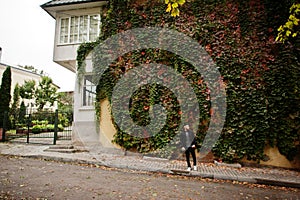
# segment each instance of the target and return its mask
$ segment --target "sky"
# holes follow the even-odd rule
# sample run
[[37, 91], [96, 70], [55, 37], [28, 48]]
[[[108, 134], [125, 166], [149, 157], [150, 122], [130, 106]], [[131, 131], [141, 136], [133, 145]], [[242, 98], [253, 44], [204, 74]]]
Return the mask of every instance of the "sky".
[[14, 66], [20, 65], [24, 66], [26, 65], [33, 66], [37, 69], [43, 71], [52, 78], [53, 82], [61, 88], [60, 91], [70, 91], [74, 90], [75, 82], [75, 74], [72, 72], [53, 62], [54, 35], [55, 33], [55, 19], [39, 6], [51, 0], [0, 0], [0, 47], [2, 47], [2, 54], [0, 62], [6, 64]]

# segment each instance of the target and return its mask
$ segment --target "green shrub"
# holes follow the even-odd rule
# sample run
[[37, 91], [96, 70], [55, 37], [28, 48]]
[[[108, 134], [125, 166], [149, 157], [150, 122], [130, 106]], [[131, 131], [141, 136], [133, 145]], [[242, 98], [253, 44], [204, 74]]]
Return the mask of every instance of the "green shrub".
[[42, 125], [47, 126], [49, 122], [48, 120], [43, 120], [38, 122], [40, 123], [38, 124]]
[[40, 125], [39, 120], [32, 120], [32, 125], [34, 126], [35, 125], [39, 125], [39, 123]]
[[32, 133], [36, 133], [34, 134], [41, 133], [42, 132], [42, 128], [41, 125], [34, 125], [32, 128]]
[[59, 114], [58, 118], [59, 116], [58, 123], [65, 127], [69, 126], [69, 121], [67, 117], [68, 116], [62, 115], [64, 114]]
[[46, 125], [47, 131], [52, 132], [54, 131], [54, 125], [53, 124], [49, 124], [47, 126]]
[[35, 112], [31, 114], [31, 120], [38, 120], [41, 124], [41, 121], [47, 121], [49, 123], [54, 123], [55, 115], [55, 113], [54, 112], [44, 111], [37, 111], [39, 112]]
[[64, 130], [64, 126], [62, 124], [58, 124], [58, 131], [63, 131]]

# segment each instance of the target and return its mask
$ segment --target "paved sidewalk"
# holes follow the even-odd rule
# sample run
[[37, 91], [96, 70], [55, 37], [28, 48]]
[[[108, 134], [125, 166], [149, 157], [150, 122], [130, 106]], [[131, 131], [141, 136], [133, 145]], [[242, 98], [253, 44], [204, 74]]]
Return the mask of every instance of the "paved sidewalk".
[[300, 188], [300, 172], [291, 170], [264, 168], [254, 168], [246, 167], [238, 168], [222, 166], [217, 166], [212, 163], [199, 163], [197, 171], [185, 172], [186, 166], [185, 161], [161, 159], [144, 156], [140, 154], [133, 154], [129, 152], [124, 156], [124, 151], [117, 149], [105, 148], [98, 145], [89, 148], [89, 151], [76, 151], [76, 149], [68, 148], [66, 147], [72, 147], [70, 141], [58, 141], [57, 145], [25, 144], [27, 143], [0, 143], [0, 154], [5, 155], [13, 155], [25, 157], [32, 157], [59, 161], [68, 162], [86, 163], [115, 168], [129, 169], [142, 171], [178, 174], [223, 180], [229, 180], [261, 184]]

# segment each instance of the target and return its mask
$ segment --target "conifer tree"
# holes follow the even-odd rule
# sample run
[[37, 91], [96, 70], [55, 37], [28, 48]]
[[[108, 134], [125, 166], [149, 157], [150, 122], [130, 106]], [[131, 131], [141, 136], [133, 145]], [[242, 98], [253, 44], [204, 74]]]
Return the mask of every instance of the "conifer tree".
[[24, 101], [22, 101], [20, 105], [19, 112], [19, 117], [18, 118], [20, 123], [25, 123], [26, 121], [25, 117], [26, 115], [26, 107]]
[[11, 68], [9, 67], [7, 67], [2, 76], [2, 80], [0, 90], [0, 127], [3, 127], [3, 122], [5, 113], [6, 114], [8, 114], [11, 97]]
[[13, 96], [13, 100], [10, 111], [10, 116], [12, 119], [12, 128], [14, 128], [17, 120], [18, 120], [19, 114], [20, 97], [20, 88], [18, 84], [16, 84], [14, 90]]

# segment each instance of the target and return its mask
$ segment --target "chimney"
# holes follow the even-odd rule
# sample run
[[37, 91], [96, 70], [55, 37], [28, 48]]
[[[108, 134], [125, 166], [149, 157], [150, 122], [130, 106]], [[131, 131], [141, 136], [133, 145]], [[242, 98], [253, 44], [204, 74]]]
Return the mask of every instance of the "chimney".
[[0, 62], [1, 62], [2, 50], [1, 46], [0, 49]]

